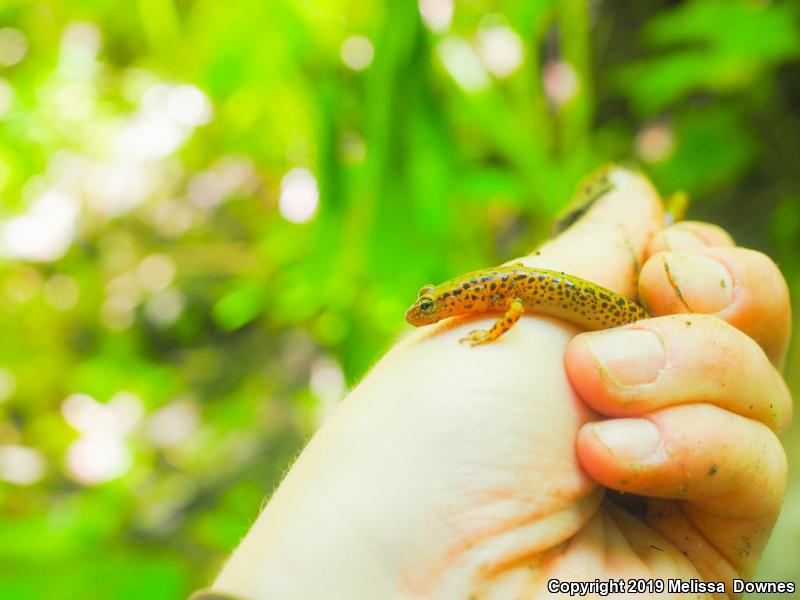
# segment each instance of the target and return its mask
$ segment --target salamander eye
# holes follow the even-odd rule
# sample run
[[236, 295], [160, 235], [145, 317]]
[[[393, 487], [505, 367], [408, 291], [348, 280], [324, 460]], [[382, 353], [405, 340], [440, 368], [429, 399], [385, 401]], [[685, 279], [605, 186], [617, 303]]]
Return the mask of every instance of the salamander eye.
[[418, 298], [421, 298], [423, 296], [433, 293], [434, 289], [434, 288], [433, 284], [427, 284], [421, 288], [418, 293]]
[[422, 297], [418, 303], [418, 307], [423, 314], [431, 314], [436, 310], [437, 304], [432, 298]]

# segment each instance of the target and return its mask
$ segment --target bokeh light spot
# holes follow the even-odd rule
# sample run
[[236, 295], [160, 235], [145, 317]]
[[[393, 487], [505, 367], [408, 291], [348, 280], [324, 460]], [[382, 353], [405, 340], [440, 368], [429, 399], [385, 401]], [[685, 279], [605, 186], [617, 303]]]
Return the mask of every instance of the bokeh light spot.
[[68, 194], [57, 190], [50, 190], [35, 200], [27, 214], [20, 215], [9, 220], [0, 227], [0, 251], [7, 256], [35, 261], [48, 262], [58, 259], [66, 252], [75, 235], [79, 210], [78, 201]]
[[319, 202], [319, 193], [316, 178], [308, 169], [298, 167], [290, 170], [283, 178], [281, 182], [281, 190], [279, 200], [279, 211], [282, 217], [293, 223], [304, 223], [310, 221], [316, 214]]
[[345, 392], [345, 379], [343, 371], [338, 362], [331, 358], [322, 358], [312, 364], [310, 373], [309, 386], [312, 392], [320, 400], [320, 421], [330, 415], [343, 397]]
[[195, 127], [206, 124], [211, 120], [213, 112], [210, 100], [199, 88], [188, 84], [174, 86], [169, 92], [167, 102], [167, 109], [170, 115], [178, 122], [186, 126]]
[[3, 291], [8, 298], [20, 304], [26, 303], [32, 300], [40, 293], [42, 285], [42, 277], [38, 270], [30, 267], [21, 267], [8, 273], [3, 284]]
[[344, 64], [353, 70], [360, 71], [365, 69], [371, 64], [374, 57], [374, 50], [372, 42], [366, 36], [360, 35], [354, 35], [345, 39], [340, 48], [340, 56]]
[[498, 78], [503, 78], [507, 77], [516, 71], [522, 63], [524, 54], [524, 46], [521, 38], [513, 29], [504, 25], [493, 25], [486, 27], [481, 27], [478, 32], [478, 53], [486, 69]]
[[178, 291], [174, 289], [170, 289], [158, 292], [149, 299], [145, 305], [145, 313], [149, 320], [158, 326], [165, 327], [174, 323], [180, 315], [184, 306], [184, 299], [182, 294]]
[[477, 93], [490, 87], [491, 81], [477, 54], [465, 40], [454, 36], [448, 36], [440, 41], [436, 47], [436, 51], [445, 68], [461, 88], [468, 93]]
[[16, 29], [7, 27], [0, 29], [0, 65], [5, 66], [12, 66], [17, 64], [23, 60], [27, 53], [28, 49], [28, 44], [25, 35], [20, 31]]
[[34, 484], [41, 480], [45, 471], [45, 462], [40, 452], [36, 449], [20, 445], [0, 446], [0, 479], [19, 486], [25, 486]]
[[84, 435], [70, 445], [67, 451], [66, 462], [70, 476], [78, 482], [88, 485], [93, 485], [107, 482], [124, 474], [131, 465], [131, 454], [122, 439], [112, 434], [101, 432], [94, 432], [88, 435]]
[[656, 123], [643, 128], [638, 134], [635, 140], [635, 150], [640, 159], [648, 163], [652, 163], [659, 162], [669, 157], [672, 153], [675, 143], [672, 128], [663, 123]]
[[101, 306], [101, 319], [104, 326], [112, 331], [122, 331], [129, 328], [134, 323], [134, 313], [135, 303], [131, 298], [119, 295], [115, 295], [107, 298]]
[[560, 60], [555, 60], [547, 63], [544, 68], [543, 73], [543, 84], [546, 95], [553, 105], [557, 107], [561, 106], [573, 98], [578, 92], [580, 85], [577, 73], [572, 65], [567, 62]]
[[167, 255], [154, 253], [142, 260], [138, 266], [136, 272], [138, 281], [144, 289], [151, 291], [158, 291], [163, 290], [170, 286], [174, 280], [176, 273], [176, 266], [172, 259]]
[[137, 206], [146, 199], [155, 187], [157, 183], [153, 173], [146, 165], [123, 159], [98, 162], [89, 167], [85, 183], [87, 198], [87, 206], [94, 214], [106, 218], [110, 218], [124, 213]]
[[180, 445], [194, 433], [199, 424], [199, 412], [195, 402], [187, 398], [183, 398], [174, 401], [159, 409], [150, 416], [146, 428], [147, 436], [156, 447], [172, 447]]
[[66, 397], [61, 406], [61, 412], [66, 422], [77, 431], [85, 434], [108, 430], [112, 425], [111, 416], [99, 402], [89, 395], [81, 393], [74, 393]]
[[434, 33], [444, 33], [450, 28], [454, 12], [454, 4], [453, 0], [419, 0], [418, 5], [421, 18], [426, 27]]
[[77, 302], [80, 291], [79, 285], [75, 278], [66, 275], [56, 274], [49, 278], [45, 283], [43, 287], [43, 291], [45, 299], [49, 304], [58, 310], [63, 311], [73, 308]]
[[140, 422], [144, 414], [144, 406], [140, 397], [136, 394], [130, 391], [120, 391], [113, 395], [106, 406], [114, 418], [114, 430], [121, 435], [126, 435], [132, 432]]
[[62, 54], [67, 55], [71, 58], [94, 58], [100, 51], [102, 44], [102, 34], [99, 28], [96, 24], [86, 21], [77, 21], [69, 23], [65, 28], [61, 40], [61, 50]]

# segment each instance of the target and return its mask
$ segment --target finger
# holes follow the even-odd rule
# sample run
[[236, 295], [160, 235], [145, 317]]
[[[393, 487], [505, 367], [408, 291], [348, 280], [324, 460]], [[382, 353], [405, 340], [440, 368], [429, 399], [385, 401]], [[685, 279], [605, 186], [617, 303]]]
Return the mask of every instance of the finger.
[[782, 503], [786, 479], [786, 457], [777, 436], [762, 424], [708, 404], [696, 404], [665, 409], [649, 414], [644, 418], [611, 420], [584, 425], [578, 436], [577, 451], [580, 462], [593, 479], [612, 489], [648, 496], [681, 500], [684, 511], [697, 528], [738, 568], [748, 568], [750, 560], [758, 556]]
[[565, 353], [565, 369], [574, 388], [580, 397], [596, 411], [614, 417], [639, 416], [661, 408], [699, 402], [710, 403], [743, 416], [757, 420], [777, 431], [787, 426], [791, 418], [792, 408], [791, 396], [782, 378], [760, 347], [745, 334], [717, 318], [704, 315], [674, 315], [647, 320], [622, 328], [580, 334], [571, 340]]
[[636, 293], [636, 282], [647, 242], [663, 223], [663, 211], [658, 194], [646, 177], [639, 173], [622, 167], [613, 167], [607, 174], [610, 190], [600, 197], [587, 213], [582, 218], [556, 238], [546, 243], [534, 254], [516, 259], [509, 262], [522, 262], [526, 265], [559, 270], [587, 279], [627, 296], [634, 297]]
[[761, 252], [740, 248], [699, 248], [691, 251], [659, 253], [650, 258], [645, 264], [640, 275], [639, 285], [641, 302], [651, 314], [699, 313], [712, 314], [736, 327], [758, 342], [776, 366], [782, 365], [789, 340], [791, 325], [791, 311], [787, 284], [774, 262]]
[[656, 233], [648, 244], [646, 251], [646, 258], [659, 252], [672, 250], [673, 251], [691, 250], [706, 247], [730, 247], [735, 245], [733, 238], [723, 229], [715, 225], [696, 221], [683, 221]]

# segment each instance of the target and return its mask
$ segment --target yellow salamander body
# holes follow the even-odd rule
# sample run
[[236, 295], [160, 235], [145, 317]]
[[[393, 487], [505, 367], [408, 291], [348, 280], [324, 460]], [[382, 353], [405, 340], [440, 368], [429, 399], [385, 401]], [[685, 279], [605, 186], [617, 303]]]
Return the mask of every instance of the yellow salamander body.
[[406, 321], [416, 326], [434, 323], [446, 317], [502, 310], [503, 316], [488, 330], [473, 330], [462, 342], [477, 345], [495, 340], [515, 324], [524, 312], [529, 311], [569, 320], [586, 329], [595, 330], [619, 326], [650, 317], [641, 306], [607, 289], [585, 280], [561, 272], [524, 266], [520, 264], [486, 269], [466, 274], [436, 286], [427, 284], [420, 290], [416, 303], [406, 312]]

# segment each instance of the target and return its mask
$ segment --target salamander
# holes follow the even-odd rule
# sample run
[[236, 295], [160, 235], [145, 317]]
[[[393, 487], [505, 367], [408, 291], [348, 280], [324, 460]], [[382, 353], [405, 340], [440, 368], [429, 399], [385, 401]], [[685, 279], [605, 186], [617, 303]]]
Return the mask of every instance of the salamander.
[[[429, 284], [420, 289], [417, 300], [406, 313], [406, 321], [415, 326], [430, 324], [451, 316], [502, 310], [502, 315], [489, 330], [472, 330], [461, 342], [478, 345], [496, 340], [514, 325], [526, 310], [566, 319], [586, 329], [595, 330], [620, 326], [650, 317], [643, 307], [612, 291], [589, 281], [561, 272], [527, 266], [517, 263], [510, 266], [497, 267], [471, 272], [438, 285]], [[611, 173], [618, 167], [609, 163], [597, 169], [584, 178], [564, 214], [557, 220], [553, 234], [560, 233], [585, 215], [598, 200], [614, 189]], [[666, 214], [665, 225], [669, 225], [682, 218], [690, 201], [684, 191], [678, 191], [665, 201]]]
[[420, 289], [417, 300], [406, 313], [406, 321], [415, 326], [431, 324], [447, 317], [493, 311], [503, 311], [502, 315], [489, 330], [473, 330], [460, 341], [472, 345], [483, 344], [497, 339], [513, 326], [526, 311], [534, 312], [567, 319], [587, 329], [595, 330], [615, 327], [648, 318], [648, 314], [641, 306], [614, 292], [593, 283], [562, 272], [526, 266], [518, 263], [510, 266], [497, 267], [471, 272], [436, 286], [429, 284]]

